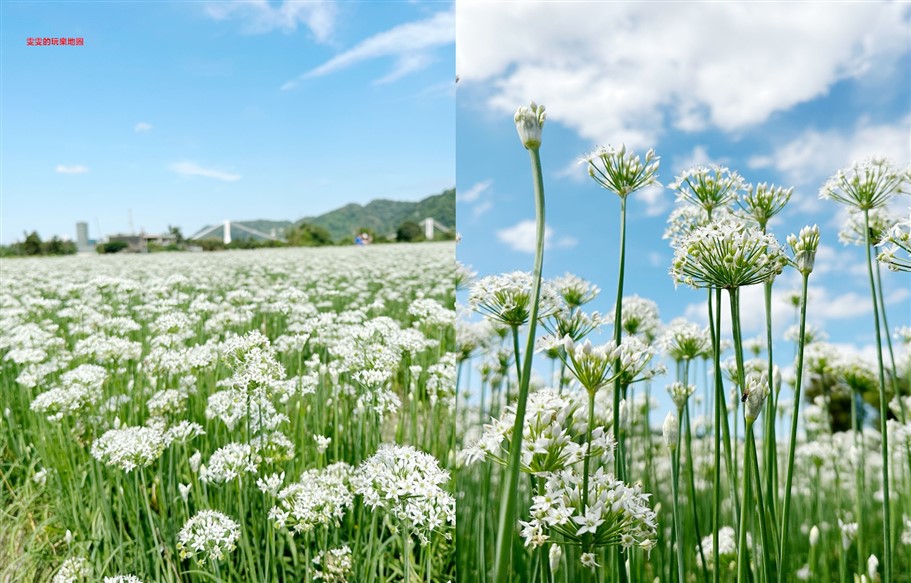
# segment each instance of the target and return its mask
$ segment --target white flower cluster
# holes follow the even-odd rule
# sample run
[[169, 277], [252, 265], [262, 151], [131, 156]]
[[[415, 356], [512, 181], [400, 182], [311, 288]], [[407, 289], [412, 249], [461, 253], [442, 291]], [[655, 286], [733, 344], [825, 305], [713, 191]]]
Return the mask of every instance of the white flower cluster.
[[670, 273], [676, 284], [683, 283], [695, 288], [713, 288], [732, 289], [771, 281], [782, 271], [787, 262], [784, 252], [774, 237], [745, 224], [732, 221], [714, 222], [698, 229], [683, 239], [676, 249]]
[[553, 279], [551, 282], [561, 296], [567, 307], [574, 309], [579, 307], [591, 301], [600, 294], [601, 290], [598, 286], [579, 277], [571, 273], [567, 273], [562, 276]]
[[359, 466], [351, 481], [356, 493], [362, 496], [366, 505], [375, 510], [380, 507], [393, 516], [396, 521], [411, 534], [415, 534], [423, 544], [428, 544], [431, 532], [442, 532], [448, 539], [452, 536], [447, 527], [455, 524], [455, 501], [452, 495], [440, 488], [450, 480], [449, 472], [440, 468], [437, 460], [429, 454], [417, 450], [411, 446], [383, 444], [378, 451]]
[[77, 557], [71, 557], [63, 562], [60, 568], [54, 577], [52, 583], [87, 583], [91, 580], [92, 574], [92, 568], [89, 562], [85, 558]]
[[673, 360], [678, 362], [703, 358], [710, 356], [712, 351], [712, 339], [708, 328], [701, 327], [683, 318], [676, 318], [669, 323], [661, 336], [659, 344]]
[[240, 536], [240, 525], [232, 519], [220, 512], [212, 510], [201, 510], [186, 522], [178, 534], [177, 547], [181, 559], [195, 559], [198, 565], [204, 565], [208, 559], [219, 561], [236, 548], [236, 544]]
[[296, 533], [309, 532], [318, 526], [338, 526], [346, 510], [352, 503], [354, 497], [349, 483], [353, 469], [342, 461], [321, 470], [308, 470], [303, 473], [299, 481], [284, 488], [277, 495], [277, 503], [269, 512], [269, 518], [278, 529], [286, 528]]
[[252, 445], [232, 442], [216, 450], [211, 456], [205, 471], [200, 479], [206, 482], [223, 483], [241, 477], [246, 473], [255, 473], [262, 460], [256, 449]]
[[353, 566], [350, 548], [346, 545], [341, 547], [330, 549], [327, 551], [321, 551], [313, 560], [315, 567], [313, 578], [328, 583], [346, 583], [353, 570]]
[[60, 380], [60, 385], [35, 397], [31, 404], [31, 410], [47, 415], [48, 421], [58, 421], [67, 415], [85, 413], [92, 409], [102, 398], [102, 387], [108, 375], [107, 370], [100, 366], [89, 364], [82, 364], [76, 368], [63, 374]]
[[166, 436], [159, 428], [138, 426], [119, 429], [112, 429], [106, 432], [92, 444], [91, 453], [94, 458], [107, 465], [119, 467], [127, 472], [150, 465], [159, 458], [168, 444]]
[[889, 229], [883, 238], [882, 245], [889, 245], [889, 247], [884, 249], [878, 254], [877, 259], [888, 267], [891, 271], [911, 271], [911, 215], [908, 220], [897, 223]]
[[832, 200], [861, 211], [884, 207], [895, 194], [905, 192], [908, 186], [907, 173], [896, 169], [889, 160], [879, 157], [873, 157], [861, 162], [856, 162], [849, 168], [840, 170], [824, 184], [819, 193], [820, 198]]
[[[552, 389], [543, 389], [529, 395], [523, 429], [521, 468], [523, 472], [540, 475], [565, 469], [583, 460], [589, 449], [583, 438], [586, 432], [587, 406], [570, 393], [561, 394]], [[507, 465], [515, 420], [515, 406], [511, 404], [499, 418], [488, 424], [478, 442], [463, 453], [469, 463], [486, 458], [502, 465]], [[595, 427], [592, 434], [591, 455], [599, 459], [602, 464], [612, 463], [615, 444], [612, 435], [604, 431], [603, 427]]]
[[[655, 301], [635, 295], [623, 298], [621, 314], [621, 327], [625, 333], [642, 338], [646, 343], [650, 343], [658, 335], [661, 325], [658, 306]], [[609, 317], [611, 321], [615, 319], [615, 306]]]
[[[528, 322], [532, 307], [532, 274], [517, 271], [510, 273], [483, 277], [472, 284], [468, 297], [469, 307], [495, 321], [511, 327], [522, 326]], [[559, 310], [562, 306], [562, 300], [556, 287], [548, 281], [542, 281], [541, 285], [538, 318], [542, 319]]]
[[752, 184], [746, 186], [746, 192], [742, 198], [737, 201], [747, 218], [757, 222], [761, 230], [765, 230], [769, 220], [780, 212], [789, 201], [793, 193], [793, 188], [784, 188], [762, 182], [754, 187]]
[[[737, 542], [735, 529], [729, 526], [724, 526], [718, 530], [719, 550], [718, 554], [721, 567], [730, 570], [736, 569], [737, 548]], [[701, 544], [702, 550], [707, 564], [705, 566], [710, 570], [714, 570], [714, 558], [713, 535], [708, 535], [702, 539]], [[696, 561], [700, 568], [703, 567], [702, 559], [697, 546]], [[751, 537], [747, 533], [747, 547], [751, 545]]]
[[576, 472], [565, 470], [548, 475], [545, 485], [544, 493], [533, 498], [530, 521], [521, 521], [523, 537], [527, 546], [538, 547], [549, 541], [551, 529], [560, 532], [566, 542], [581, 542], [583, 535], [591, 534], [590, 544], [595, 547], [619, 545], [626, 549], [637, 545], [649, 551], [657, 543], [657, 516], [648, 506], [649, 494], [643, 493], [638, 485], [630, 487], [599, 468], [590, 475], [587, 507], [582, 508], [582, 476]]
[[[741, 176], [725, 167], [715, 165], [703, 166], [699, 165], [685, 171], [667, 186], [678, 193], [678, 201], [689, 203], [700, 208], [707, 213], [711, 213], [716, 209], [725, 208], [735, 201], [739, 193], [744, 187], [744, 182]], [[712, 216], [716, 221], [718, 217]]]
[[651, 148], [646, 154], [644, 162], [638, 156], [621, 144], [619, 148], [600, 146], [584, 157], [581, 161], [587, 165], [589, 175], [601, 186], [621, 197], [625, 197], [635, 191], [657, 183], [657, 173], [660, 159]]
[[111, 577], [105, 577], [102, 583], [144, 583], [141, 579], [136, 576], [131, 574], [125, 575], [119, 575]]

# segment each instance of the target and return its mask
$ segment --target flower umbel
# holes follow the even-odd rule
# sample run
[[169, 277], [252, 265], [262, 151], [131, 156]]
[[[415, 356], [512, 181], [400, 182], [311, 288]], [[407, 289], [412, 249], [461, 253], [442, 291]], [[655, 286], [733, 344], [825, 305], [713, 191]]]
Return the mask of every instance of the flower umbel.
[[631, 151], [627, 151], [624, 144], [617, 148], [600, 146], [590, 153], [583, 157], [582, 162], [587, 164], [589, 174], [598, 184], [621, 197], [626, 197], [628, 194], [657, 182], [657, 172], [660, 159], [651, 148], [646, 154], [644, 162]]
[[745, 185], [741, 176], [725, 167], [714, 165], [709, 166], [697, 166], [685, 171], [673, 182], [667, 187], [677, 191], [678, 195], [678, 200], [687, 202], [700, 207], [710, 214], [716, 209], [726, 207], [732, 203]]
[[907, 174], [895, 168], [886, 158], [873, 157], [861, 162], [855, 162], [850, 168], [840, 170], [824, 184], [819, 193], [820, 198], [832, 200], [861, 211], [885, 206], [895, 194], [907, 192]]
[[731, 289], [770, 281], [780, 273], [786, 263], [786, 258], [781, 247], [772, 235], [764, 234], [755, 227], [732, 221], [722, 221], [697, 229], [683, 240], [677, 248], [670, 272], [676, 283], [684, 283], [695, 288], [714, 288]]

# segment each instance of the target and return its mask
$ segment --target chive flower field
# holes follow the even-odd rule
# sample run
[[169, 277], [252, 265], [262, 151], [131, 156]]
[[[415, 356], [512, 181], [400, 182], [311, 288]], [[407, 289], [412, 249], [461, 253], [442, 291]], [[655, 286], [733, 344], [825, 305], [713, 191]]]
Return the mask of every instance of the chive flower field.
[[[459, 581], [573, 583], [838, 581], [843, 583], [911, 581], [911, 325], [908, 309], [886, 314], [882, 271], [909, 271], [911, 220], [890, 214], [911, 204], [910, 170], [875, 157], [834, 172], [818, 193], [826, 204], [844, 206], [849, 218], [839, 234], [810, 224], [796, 233], [771, 233], [768, 222], [790, 202], [792, 188], [766, 184], [748, 185], [736, 171], [720, 166], [696, 166], [664, 183], [678, 198], [665, 235], [675, 252], [667, 274], [677, 286], [700, 290], [708, 326], [682, 318], [662, 323], [658, 304], [624, 287], [628, 199], [659, 182], [660, 157], [652, 150], [641, 155], [620, 147], [599, 147], [581, 159], [590, 177], [619, 207], [619, 259], [612, 313], [589, 312], [586, 305], [604, 291], [574, 274], [545, 279], [546, 200], [541, 161], [545, 108], [533, 103], [514, 114], [520, 141], [529, 154], [536, 215], [535, 263], [510, 273], [480, 276], [460, 263], [457, 279], [467, 304], [457, 326], [459, 391], [474, 395], [470, 408], [461, 410], [456, 546]], [[866, 256], [863, 272], [876, 347], [870, 360], [844, 351], [807, 323], [808, 289], [821, 237], [862, 246]], [[771, 300], [776, 278], [786, 270], [799, 274], [803, 289], [793, 295], [794, 325], [786, 334], [794, 349], [773, 343]], [[764, 293], [765, 328], [760, 339], [742, 337], [742, 289], [757, 285]], [[670, 407], [658, 405], [657, 394], [668, 394]], [[604, 330], [599, 342], [591, 334]]]
[[454, 248], [450, 243], [355, 248], [87, 257], [2, 261], [0, 288], [0, 393], [3, 399], [0, 426], [0, 580], [69, 582], [264, 581], [379, 582], [455, 581], [454, 526], [455, 397]]

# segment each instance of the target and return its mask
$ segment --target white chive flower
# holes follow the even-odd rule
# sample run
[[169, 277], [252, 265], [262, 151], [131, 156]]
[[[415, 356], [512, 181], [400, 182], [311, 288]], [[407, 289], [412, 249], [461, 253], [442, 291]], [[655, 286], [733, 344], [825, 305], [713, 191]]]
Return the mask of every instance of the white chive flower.
[[348, 578], [353, 572], [352, 552], [349, 546], [345, 545], [341, 547], [320, 551], [312, 561], [315, 566], [315, 570], [313, 574], [313, 579], [329, 583], [348, 583]]
[[441, 487], [450, 481], [449, 472], [440, 468], [439, 463], [432, 455], [420, 451], [411, 446], [382, 444], [376, 453], [361, 464], [352, 480], [356, 493], [362, 496], [366, 505], [375, 511], [381, 508], [393, 516], [396, 521], [411, 534], [417, 535], [422, 545], [428, 543], [431, 532], [442, 532], [447, 539], [452, 538], [449, 530], [455, 523], [455, 498]]
[[731, 289], [772, 281], [782, 270], [788, 261], [780, 245], [772, 235], [765, 234], [753, 227], [732, 221], [722, 221], [699, 228], [685, 238], [677, 248], [670, 272], [676, 284], [683, 283], [695, 288], [714, 288]]
[[240, 526], [237, 522], [220, 512], [212, 510], [201, 510], [186, 522], [178, 534], [177, 547], [181, 559], [195, 559], [197, 565], [201, 566], [205, 564], [207, 560], [221, 560], [236, 548], [236, 544], [240, 536]]
[[744, 182], [741, 176], [725, 167], [714, 165], [699, 165], [685, 171], [669, 184], [668, 188], [675, 190], [679, 201], [686, 202], [701, 208], [707, 213], [713, 213], [714, 210], [727, 207], [736, 200], [738, 195], [744, 189]]
[[767, 374], [750, 373], [745, 380], [746, 387], [741, 398], [744, 404], [744, 416], [746, 420], [752, 422], [758, 417], [762, 409], [765, 400], [770, 393], [770, 389]]
[[833, 200], [859, 211], [868, 210], [885, 206], [894, 195], [908, 191], [908, 174], [895, 168], [889, 160], [881, 157], [873, 157], [861, 162], [856, 162], [849, 168], [840, 170], [826, 181], [819, 193], [820, 198]]
[[[468, 302], [471, 309], [484, 315], [493, 321], [512, 327], [522, 326], [528, 322], [532, 308], [532, 275], [526, 272], [515, 272], [485, 277], [476, 281], [470, 288]], [[543, 319], [562, 308], [562, 301], [556, 288], [546, 280], [541, 282], [538, 318]]]
[[112, 429], [106, 432], [92, 444], [91, 453], [94, 458], [106, 465], [119, 467], [127, 472], [150, 465], [160, 457], [167, 445], [165, 435], [162, 431], [156, 428], [139, 426], [120, 429]]
[[679, 436], [678, 419], [676, 415], [672, 412], [669, 412], [664, 421], [662, 431], [663, 438], [666, 448], [672, 451], [676, 450]]
[[354, 468], [343, 462], [338, 462], [321, 470], [313, 469], [305, 471], [299, 480], [281, 490], [277, 495], [276, 505], [269, 510], [269, 518], [278, 529], [285, 528], [296, 534], [312, 531], [316, 527], [339, 526], [346, 510], [353, 502], [354, 496], [350, 484], [350, 478]]
[[87, 583], [91, 580], [92, 574], [92, 568], [87, 559], [79, 557], [72, 557], [65, 560], [54, 577], [51, 583]]
[[633, 192], [657, 183], [657, 172], [660, 159], [651, 148], [646, 154], [644, 162], [638, 156], [621, 144], [619, 148], [600, 146], [582, 158], [582, 162], [587, 165], [588, 173], [599, 185], [623, 198]]

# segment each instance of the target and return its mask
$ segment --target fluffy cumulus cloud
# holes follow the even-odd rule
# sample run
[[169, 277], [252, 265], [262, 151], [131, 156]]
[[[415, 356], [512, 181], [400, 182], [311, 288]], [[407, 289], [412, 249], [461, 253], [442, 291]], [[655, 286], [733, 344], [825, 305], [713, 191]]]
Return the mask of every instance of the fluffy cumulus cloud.
[[654, 144], [667, 126], [688, 132], [714, 128], [733, 133], [760, 124], [774, 114], [826, 94], [837, 81], [860, 77], [876, 63], [891, 63], [908, 50], [907, 33], [911, 5], [900, 3], [821, 4], [817, 3], [676, 3], [656, 5], [649, 3], [573, 4], [459, 2], [458, 15], [457, 70], [463, 83], [484, 82], [490, 89], [484, 98], [489, 108], [508, 114], [531, 97], [547, 105], [550, 118], [566, 125], [591, 141], [645, 147]]
[[455, 13], [451, 11], [439, 12], [428, 18], [399, 25], [370, 37], [362, 41], [351, 48], [340, 53], [319, 66], [306, 72], [296, 79], [288, 82], [281, 87], [285, 90], [292, 89], [302, 79], [324, 76], [344, 69], [364, 61], [385, 57], [394, 59], [394, 64], [390, 72], [375, 81], [378, 84], [390, 83], [412, 73], [422, 70], [434, 61], [433, 50], [443, 46], [451, 45], [455, 40]]
[[809, 128], [792, 140], [783, 144], [770, 153], [753, 156], [747, 163], [752, 168], [773, 168], [781, 173], [793, 184], [819, 184], [838, 169], [871, 156], [885, 156], [898, 165], [906, 165], [911, 159], [911, 116], [891, 123], [873, 125], [868, 118], [860, 119], [854, 128], [846, 130], [833, 129], [822, 131]]
[[[499, 240], [515, 251], [530, 253], [535, 253], [536, 235], [536, 224], [534, 220], [524, 220], [510, 227], [497, 231], [496, 235]], [[578, 240], [570, 236], [563, 236], [557, 237], [554, 230], [549, 226], [545, 224], [545, 248], [570, 248], [578, 245]]]
[[196, 176], [215, 179], [217, 180], [231, 182], [239, 180], [241, 176], [237, 174], [216, 169], [203, 167], [193, 162], [186, 161], [173, 164], [169, 168], [174, 172], [186, 176]]
[[245, 32], [253, 34], [265, 33], [277, 30], [287, 33], [294, 32], [300, 24], [305, 25], [319, 42], [328, 40], [334, 29], [337, 12], [337, 6], [333, 0], [310, 0], [306, 2], [287, 0], [276, 3], [265, 0], [231, 0], [229, 1], [210, 2], [205, 5], [205, 12], [212, 18], [218, 20], [234, 19], [240, 21]]

